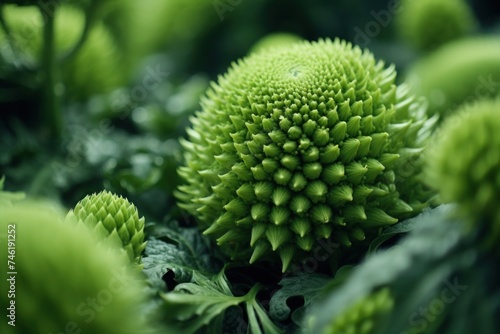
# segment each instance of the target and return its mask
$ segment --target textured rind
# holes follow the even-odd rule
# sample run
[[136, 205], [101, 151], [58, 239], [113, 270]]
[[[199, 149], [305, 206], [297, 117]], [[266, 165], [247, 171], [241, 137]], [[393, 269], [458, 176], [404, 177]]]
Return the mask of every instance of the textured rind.
[[500, 95], [500, 39], [496, 36], [484, 36], [480, 37], [468, 38], [450, 43], [421, 59], [412, 66], [407, 74], [407, 79], [413, 94], [425, 97], [429, 103], [428, 111], [429, 115], [440, 115], [443, 119], [449, 115], [462, 104], [489, 97]]
[[483, 220], [491, 225], [487, 228], [490, 240], [497, 245], [500, 238], [500, 210], [498, 201], [500, 194], [500, 99], [494, 100], [482, 100], [462, 107], [452, 116], [445, 121], [436, 135], [436, 142], [428, 152], [426, 169], [427, 179], [432, 186], [439, 190], [443, 201], [459, 203], [459, 207], [474, 223]]
[[[202, 102], [202, 110], [191, 118], [192, 128], [187, 129], [188, 139], [183, 141], [185, 164], [177, 170], [186, 182], [176, 193], [180, 206], [198, 218], [200, 227], [213, 237], [227, 254], [235, 259], [248, 259], [252, 262], [269, 253], [280, 254], [284, 268], [303, 251], [310, 251], [318, 238], [330, 238], [346, 246], [383, 226], [395, 223], [401, 217], [411, 213], [414, 209], [400, 198], [395, 183], [411, 181], [399, 179], [398, 171], [402, 163], [420, 154], [419, 149], [425, 141], [425, 108], [408, 95], [408, 87], [395, 85], [396, 74], [392, 66], [385, 68], [384, 63], [375, 61], [372, 54], [341, 40], [320, 40], [316, 42], [303, 42], [254, 54], [236, 63], [211, 86]], [[410, 194], [404, 195], [411, 199], [416, 196]]]
[[350, 306], [341, 314], [333, 320], [329, 326], [325, 328], [322, 334], [337, 334], [341, 333], [364, 334], [369, 334], [375, 332], [378, 320], [386, 314], [389, 314], [394, 306], [394, 301], [388, 288], [384, 288], [367, 296]]
[[[0, 333], [58, 333], [68, 331], [87, 333], [133, 334], [150, 332], [149, 324], [144, 321], [144, 316], [139, 310], [145, 301], [143, 292], [145, 288], [136, 272], [129, 269], [126, 258], [107, 248], [98, 246], [88, 230], [62, 223], [64, 217], [45, 204], [26, 202], [16, 202], [10, 207], [3, 207], [0, 217], [0, 224], [6, 233], [0, 238], [7, 251], [7, 228], [9, 224], [14, 225], [16, 237], [15, 246], [15, 297], [8, 298], [7, 290], [3, 290], [0, 296], [0, 306], [6, 311], [11, 299], [15, 301], [15, 327], [7, 324], [8, 317], [0, 323]], [[1, 266], [3, 281], [7, 272], [7, 258]]]
[[100, 237], [108, 239], [122, 246], [125, 250], [130, 260], [139, 263], [141, 254], [147, 244], [144, 241], [144, 217], [140, 218], [136, 207], [125, 198], [106, 191], [99, 192], [101, 193], [89, 195], [82, 199], [68, 214], [68, 218], [76, 218], [77, 222], [82, 223]]
[[454, 39], [459, 38], [472, 31], [475, 25], [475, 20], [472, 11], [464, 0], [402, 0], [400, 4], [401, 12], [396, 16], [397, 30], [403, 39], [416, 49], [421, 50], [429, 50], [434, 49]]

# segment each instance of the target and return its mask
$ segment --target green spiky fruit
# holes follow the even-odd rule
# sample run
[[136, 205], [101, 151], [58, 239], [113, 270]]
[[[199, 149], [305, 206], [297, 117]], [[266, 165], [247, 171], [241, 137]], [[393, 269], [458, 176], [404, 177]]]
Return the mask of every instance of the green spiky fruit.
[[402, 0], [400, 5], [401, 11], [396, 17], [397, 29], [402, 38], [418, 50], [427, 50], [434, 49], [452, 40], [463, 36], [473, 30], [475, 24], [475, 20], [472, 12], [467, 3], [463, 0]]
[[291, 33], [283, 32], [279, 32], [277, 33], [273, 33], [266, 36], [257, 41], [251, 48], [250, 52], [258, 52], [270, 48], [285, 46], [295, 43], [303, 39], [299, 36]]
[[474, 37], [450, 43], [417, 62], [409, 71], [408, 78], [413, 94], [426, 97], [429, 103], [428, 113], [433, 115], [438, 114], [445, 117], [455, 110], [461, 104], [500, 94], [500, 37]]
[[416, 114], [425, 115], [425, 110], [415, 106], [412, 98], [407, 96], [407, 87], [394, 85], [396, 74], [393, 67], [386, 68], [369, 53], [340, 40], [321, 40], [317, 42], [302, 42], [253, 54], [235, 64], [214, 84], [202, 101], [202, 110], [191, 119], [193, 126], [188, 132], [189, 139], [181, 142], [185, 149], [185, 165], [178, 170], [186, 182], [176, 194], [180, 206], [196, 216], [205, 234], [212, 236], [227, 254], [234, 259], [248, 259], [252, 262], [267, 254], [279, 254], [285, 270], [291, 260], [313, 249], [317, 239], [328, 238], [347, 246], [377, 232], [379, 227], [396, 223], [400, 217], [413, 211], [412, 207], [400, 198], [396, 185], [400, 180], [396, 170], [403, 159], [420, 154], [421, 130], [424, 120], [413, 119]]
[[[0, 327], [0, 332], [7, 334], [26, 333], [90, 333], [127, 334], [147, 333], [150, 326], [143, 319], [144, 314], [140, 312], [145, 301], [143, 297], [144, 288], [141, 281], [127, 265], [126, 257], [99, 246], [87, 229], [63, 223], [63, 218], [45, 205], [25, 202], [1, 209], [0, 224], [3, 230], [0, 239], [7, 257], [7, 246], [15, 251], [10, 253], [9, 265], [14, 267], [7, 268], [7, 258], [0, 264], [2, 284], [0, 296], [0, 305], [4, 314]], [[15, 327], [7, 323], [13, 319], [8, 316], [15, 313]], [[6, 236], [15, 234], [15, 242]], [[15, 311], [7, 310], [14, 305]], [[11, 289], [13, 294], [7, 294]]]
[[[58, 64], [65, 95], [73, 98], [82, 99], [95, 94], [105, 93], [124, 83], [127, 77], [127, 73], [121, 66], [122, 57], [119, 53], [111, 35], [103, 24], [96, 22], [90, 31], [84, 43], [73, 58]], [[44, 44], [43, 37], [43, 31], [44, 19], [38, 8], [34, 6], [20, 7], [10, 5], [3, 8], [6, 22], [10, 29], [15, 48], [13, 52], [3, 52], [8, 61], [17, 61], [22, 60], [29, 64], [40, 64]], [[84, 14], [80, 8], [68, 6], [60, 6], [55, 12], [54, 32], [57, 58], [61, 58], [65, 54], [76, 44], [82, 33], [85, 19]], [[5, 50], [11, 50], [10, 45], [2, 29], [0, 29], [0, 46]]]
[[394, 301], [388, 288], [384, 288], [367, 296], [345, 309], [346, 310], [336, 317], [328, 327], [324, 329], [323, 334], [369, 334], [374, 332], [377, 328], [377, 322], [385, 315], [389, 314], [394, 306]]
[[134, 204], [130, 203], [127, 199], [107, 191], [103, 191], [97, 194], [88, 195], [78, 203], [73, 210], [68, 213], [68, 218], [76, 217], [76, 220], [90, 228], [99, 236], [110, 240], [123, 246], [130, 260], [139, 264], [142, 251], [145, 249], [146, 243], [144, 240], [144, 217], [139, 218], [138, 211]]
[[491, 223], [487, 229], [489, 233], [489, 242], [497, 244], [500, 239], [500, 208], [499, 204], [500, 188], [500, 99], [494, 100], [483, 100], [463, 107], [444, 122], [437, 136], [437, 142], [429, 153], [427, 171], [429, 183], [441, 192], [442, 199], [446, 202], [457, 202], [460, 209], [474, 222], [483, 221]]

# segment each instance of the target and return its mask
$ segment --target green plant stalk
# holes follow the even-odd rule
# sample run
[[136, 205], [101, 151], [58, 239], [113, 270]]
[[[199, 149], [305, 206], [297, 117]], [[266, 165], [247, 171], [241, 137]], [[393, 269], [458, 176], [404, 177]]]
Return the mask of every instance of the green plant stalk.
[[57, 71], [54, 31], [55, 15], [57, 8], [50, 14], [46, 15], [41, 7], [39, 9], [41, 13], [45, 18], [45, 23], [43, 27], [43, 35], [44, 43], [41, 61], [41, 65], [43, 81], [44, 91], [43, 113], [47, 117], [51, 138], [56, 141], [60, 140], [62, 136], [62, 118], [60, 97], [57, 92], [57, 85], [60, 84]]
[[76, 54], [77, 54], [80, 49], [84, 44], [93, 26], [95, 14], [96, 14], [98, 7], [97, 1], [93, 1], [85, 8], [85, 22], [84, 27], [81, 34], [79, 38], [75, 44], [71, 49], [61, 56], [60, 61], [62, 64], [68, 61]]

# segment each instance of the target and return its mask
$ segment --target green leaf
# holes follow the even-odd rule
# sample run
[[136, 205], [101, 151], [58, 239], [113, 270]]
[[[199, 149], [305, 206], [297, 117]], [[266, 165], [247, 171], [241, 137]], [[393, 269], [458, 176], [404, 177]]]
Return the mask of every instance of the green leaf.
[[205, 267], [203, 262], [196, 258], [196, 254], [187, 251], [181, 246], [169, 243], [156, 239], [152, 239], [148, 241], [145, 251], [146, 256], [141, 259], [144, 266], [143, 272], [150, 278], [155, 279], [161, 279], [168, 271], [172, 271], [175, 275], [174, 277], [177, 283], [189, 282], [192, 280], [194, 272], [204, 273], [211, 276], [211, 272], [209, 268]]
[[322, 333], [323, 329], [344, 310], [350, 305], [363, 298], [381, 286], [388, 286], [395, 299], [395, 311], [390, 321], [391, 330], [382, 333], [398, 333], [405, 330], [408, 325], [408, 319], [420, 306], [424, 307], [438, 295], [444, 281], [454, 272], [460, 268], [466, 268], [471, 259], [472, 254], [467, 248], [460, 244], [465, 236], [463, 225], [461, 221], [453, 216], [454, 206], [448, 205], [425, 212], [414, 219], [415, 228], [398, 245], [368, 256], [363, 263], [354, 269], [348, 280], [330, 293], [329, 297], [313, 306], [305, 319], [304, 326], [308, 328], [310, 333]]
[[283, 333], [269, 318], [256, 299], [257, 294], [261, 287], [258, 285], [254, 286], [246, 295], [237, 297], [232, 294], [223, 271], [209, 279], [209, 278], [197, 272], [193, 272], [193, 282], [180, 284], [171, 292], [159, 294], [165, 302], [163, 308], [168, 327], [175, 333], [194, 333], [206, 325], [206, 333], [221, 333], [223, 325], [223, 318], [226, 311], [230, 308], [238, 305], [244, 302], [248, 313], [249, 325], [250, 333], [278, 334]]
[[322, 290], [333, 278], [317, 273], [302, 273], [297, 276], [284, 278], [278, 283], [283, 287], [273, 295], [270, 301], [270, 315], [275, 319], [282, 321], [288, 318], [292, 311], [287, 304], [287, 300], [292, 297], [301, 296], [304, 300], [304, 305], [301, 307], [308, 307], [322, 292]]

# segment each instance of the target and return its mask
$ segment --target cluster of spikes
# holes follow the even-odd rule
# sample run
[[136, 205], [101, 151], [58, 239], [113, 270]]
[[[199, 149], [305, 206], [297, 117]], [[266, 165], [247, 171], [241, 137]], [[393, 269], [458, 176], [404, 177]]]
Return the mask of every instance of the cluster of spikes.
[[139, 218], [138, 212], [136, 206], [128, 201], [127, 199], [112, 193], [105, 190], [97, 194], [88, 195], [79, 202], [77, 204], [74, 209], [69, 212], [67, 216], [67, 220], [72, 220], [84, 225], [93, 231], [102, 240], [107, 240], [123, 248], [131, 262], [139, 264], [142, 252], [145, 248], [147, 242], [144, 241], [144, 226], [145, 221], [144, 217]]
[[247, 259], [251, 263], [270, 254], [279, 254], [284, 272], [291, 261], [314, 249], [317, 239], [329, 238], [345, 246], [365, 239], [382, 227], [396, 223], [399, 218], [415, 211], [403, 198], [396, 187], [398, 180], [397, 169], [402, 160], [413, 158], [421, 153], [420, 137], [425, 120], [417, 120], [416, 113], [425, 115], [425, 110], [415, 107], [415, 100], [408, 96], [407, 86], [395, 86], [396, 74], [393, 67], [384, 68], [384, 62], [376, 62], [372, 54], [341, 40], [321, 40], [317, 42], [302, 42], [253, 54], [235, 64], [210, 88], [202, 102], [202, 110], [191, 118], [192, 128], [187, 129], [188, 139], [183, 141], [185, 165], [178, 169], [185, 182], [176, 193], [180, 207], [196, 216], [204, 233], [213, 237], [224, 252], [234, 259]]
[[335, 319], [323, 332], [323, 334], [349, 333], [364, 334], [368, 334], [372, 333], [381, 317], [390, 313], [394, 305], [394, 301], [388, 288], [384, 288], [365, 297], [348, 308], [338, 316]]

